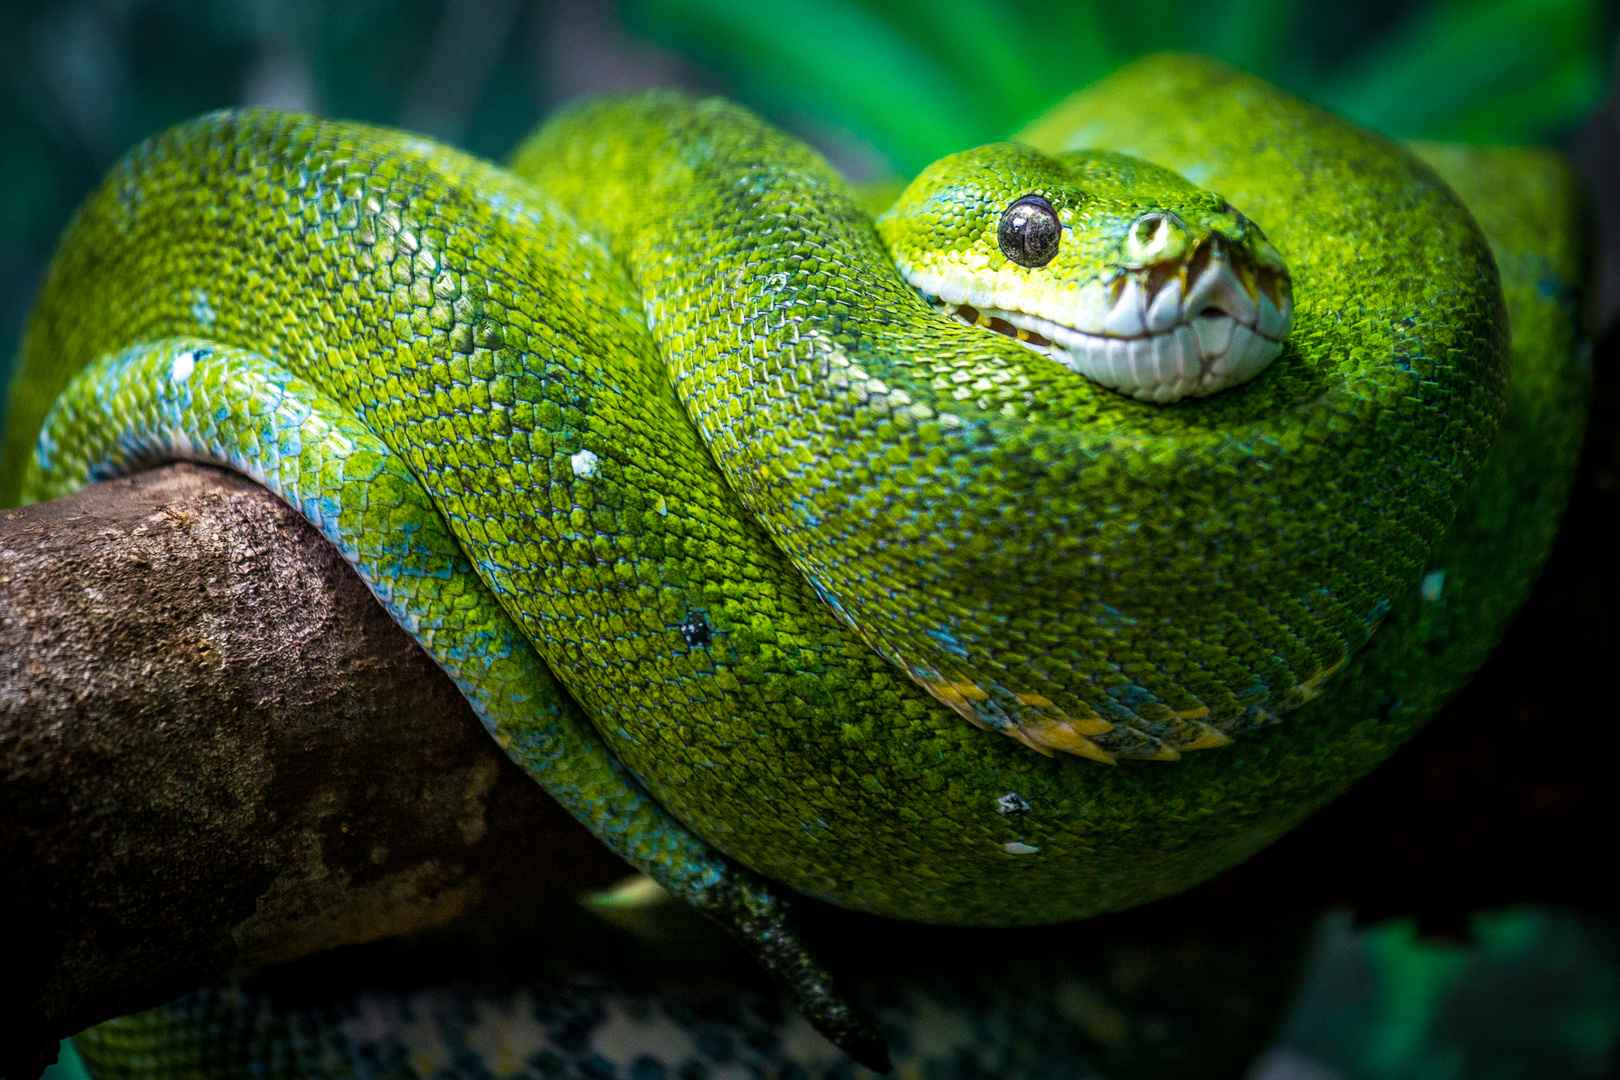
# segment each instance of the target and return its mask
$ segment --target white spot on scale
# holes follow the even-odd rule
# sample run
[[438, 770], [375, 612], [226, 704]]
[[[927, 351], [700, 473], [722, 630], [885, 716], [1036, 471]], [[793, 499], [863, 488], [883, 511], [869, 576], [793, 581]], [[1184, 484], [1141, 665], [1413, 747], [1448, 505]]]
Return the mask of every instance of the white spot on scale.
[[1011, 841], [1003, 844], [1004, 850], [1011, 855], [1023, 855], [1036, 853], [1040, 850], [1038, 846], [1029, 845], [1019, 841]]
[[587, 449], [570, 456], [569, 460], [572, 470], [577, 477], [589, 477], [594, 473], [599, 459], [594, 453]]
[[1434, 602], [1440, 599], [1444, 585], [1445, 575], [1445, 570], [1436, 570], [1424, 575], [1420, 585], [1420, 595], [1425, 602]]
[[1004, 815], [1021, 814], [1031, 811], [1031, 806], [1018, 792], [1008, 792], [997, 798], [997, 811]]
[[195, 369], [195, 353], [191, 350], [185, 350], [175, 355], [171, 363], [170, 377], [173, 382], [186, 382]]

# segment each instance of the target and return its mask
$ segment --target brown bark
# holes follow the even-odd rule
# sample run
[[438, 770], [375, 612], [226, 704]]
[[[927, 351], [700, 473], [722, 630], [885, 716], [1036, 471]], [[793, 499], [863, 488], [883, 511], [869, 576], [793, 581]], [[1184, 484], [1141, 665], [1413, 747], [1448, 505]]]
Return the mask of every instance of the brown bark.
[[226, 974], [348, 943], [401, 933], [556, 892], [606, 883], [628, 871], [506, 759], [448, 680], [386, 613], [323, 537], [269, 493], [230, 473], [176, 464], [40, 506], [0, 513], [0, 1018], [0, 1076], [32, 1076], [55, 1055], [55, 1040], [107, 1017], [151, 1006]]

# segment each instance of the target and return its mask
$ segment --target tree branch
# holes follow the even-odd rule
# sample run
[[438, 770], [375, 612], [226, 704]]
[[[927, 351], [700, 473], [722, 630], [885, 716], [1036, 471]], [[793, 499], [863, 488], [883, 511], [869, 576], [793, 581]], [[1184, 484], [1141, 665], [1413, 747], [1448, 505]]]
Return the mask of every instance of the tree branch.
[[150, 1007], [226, 974], [612, 880], [629, 872], [504, 757], [449, 680], [388, 616], [331, 546], [297, 514], [248, 480], [208, 467], [174, 465], [36, 507], [0, 513], [0, 860], [6, 887], [0, 894], [0, 1075], [28, 1075], [15, 1055], [54, 1057], [56, 1040], [110, 1016]]

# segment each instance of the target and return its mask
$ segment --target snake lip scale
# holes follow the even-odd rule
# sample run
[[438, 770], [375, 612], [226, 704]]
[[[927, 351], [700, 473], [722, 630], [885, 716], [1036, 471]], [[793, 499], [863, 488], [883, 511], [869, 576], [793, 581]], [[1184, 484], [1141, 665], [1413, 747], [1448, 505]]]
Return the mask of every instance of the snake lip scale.
[[[933, 305], [958, 320], [1003, 334], [1074, 371], [1129, 396], [1160, 402], [1205, 396], [1254, 377], [1279, 355], [1294, 317], [1289, 278], [1210, 237], [1182, 259], [1161, 260], [1134, 271], [1121, 270], [1101, 298], [1093, 291], [1077, 312], [1059, 319], [994, 305], [988, 298], [954, 287], [949, 281], [911, 280]], [[1168, 213], [1150, 216], [1168, 220]]]

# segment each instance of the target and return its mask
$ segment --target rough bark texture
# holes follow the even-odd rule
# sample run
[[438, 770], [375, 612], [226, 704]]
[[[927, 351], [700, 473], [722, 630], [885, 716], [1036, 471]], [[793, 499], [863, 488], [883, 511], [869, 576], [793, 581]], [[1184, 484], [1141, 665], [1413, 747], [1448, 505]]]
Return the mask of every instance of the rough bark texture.
[[0, 996], [0, 1076], [33, 1076], [55, 1055], [55, 1040], [104, 1018], [159, 1003], [219, 976], [343, 944], [401, 933], [551, 893], [606, 883], [629, 872], [503, 756], [446, 677], [393, 622], [324, 538], [268, 492], [223, 471], [176, 464], [40, 506], [0, 513]]

